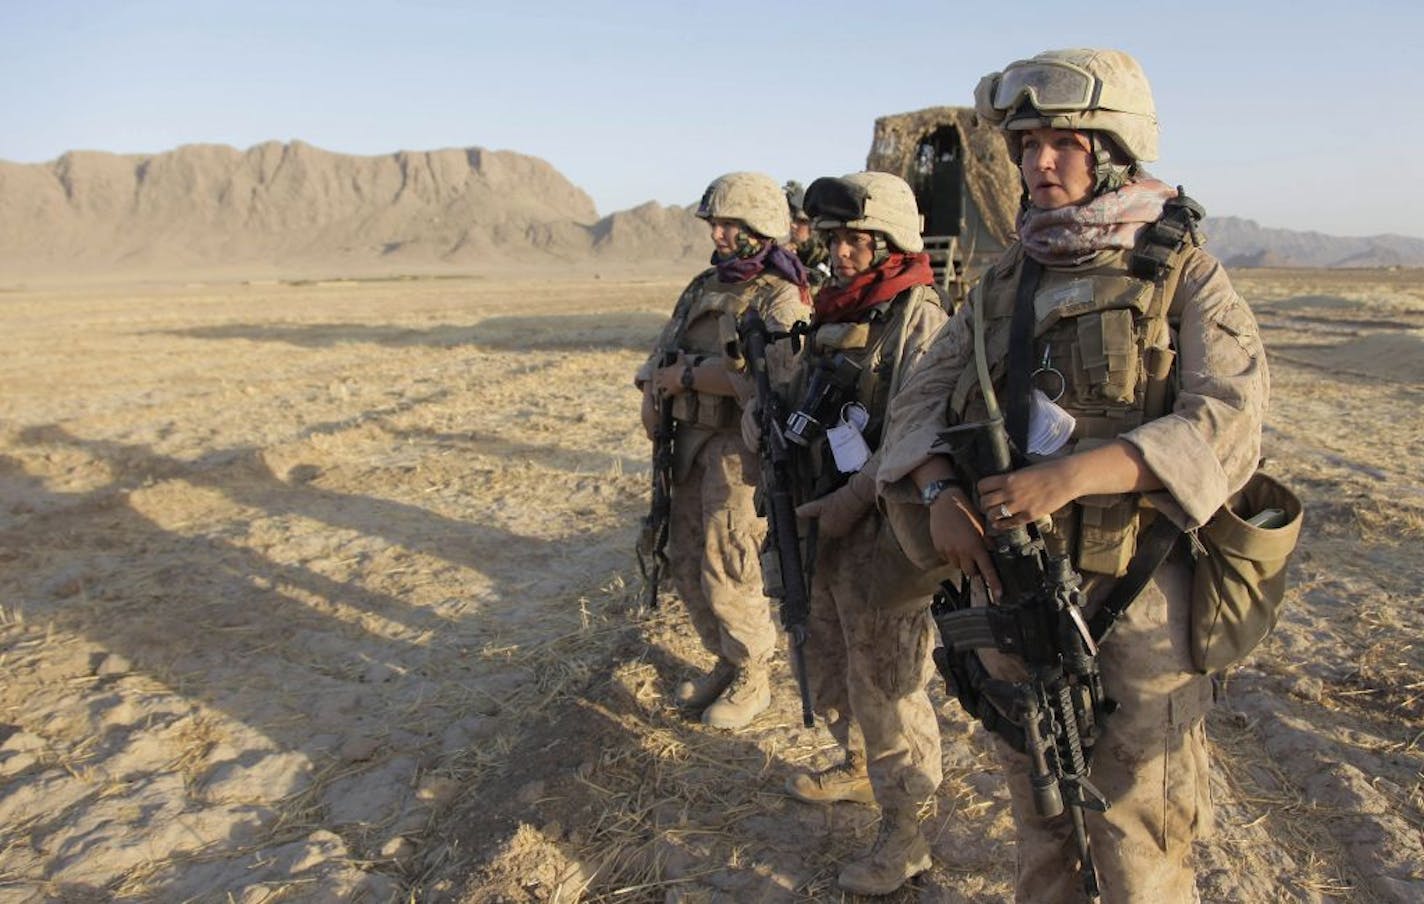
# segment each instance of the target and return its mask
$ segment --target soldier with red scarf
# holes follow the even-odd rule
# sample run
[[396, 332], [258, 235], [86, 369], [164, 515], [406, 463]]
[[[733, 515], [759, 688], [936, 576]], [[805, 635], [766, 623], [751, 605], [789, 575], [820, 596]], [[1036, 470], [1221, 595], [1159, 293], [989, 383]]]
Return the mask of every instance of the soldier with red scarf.
[[926, 687], [931, 675], [931, 622], [926, 608], [934, 577], [922, 574], [905, 559], [874, 503], [880, 440], [891, 396], [947, 318], [921, 238], [919, 212], [911, 188], [896, 175], [864, 172], [813, 181], [805, 196], [805, 209], [828, 242], [832, 275], [815, 298], [810, 333], [788, 401], [801, 401], [788, 420], [786, 435], [796, 444], [805, 500], [797, 512], [806, 521], [812, 582], [807, 644], [807, 675], [815, 706], [844, 753], [842, 762], [819, 772], [796, 772], [787, 779], [787, 790], [796, 799], [815, 804], [849, 801], [878, 804], [883, 818], [873, 847], [840, 870], [839, 887], [855, 894], [887, 894], [930, 866], [929, 848], [919, 826], [919, 810], [933, 795], [942, 777], [939, 729]]

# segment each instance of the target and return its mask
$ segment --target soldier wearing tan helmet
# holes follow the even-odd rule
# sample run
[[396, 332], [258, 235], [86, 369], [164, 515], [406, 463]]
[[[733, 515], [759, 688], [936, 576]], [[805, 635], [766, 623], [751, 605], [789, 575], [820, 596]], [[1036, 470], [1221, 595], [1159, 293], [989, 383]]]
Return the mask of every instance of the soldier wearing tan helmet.
[[804, 206], [805, 188], [798, 181], [790, 180], [783, 187], [791, 213], [791, 232], [786, 246], [793, 251], [806, 267], [813, 295], [829, 277], [829, 255], [824, 241], [814, 228], [811, 219]]
[[[770, 705], [768, 662], [778, 637], [761, 583], [758, 553], [765, 531], [753, 503], [757, 458], [743, 443], [739, 428], [742, 406], [755, 393], [750, 378], [729, 369], [723, 355], [741, 312], [753, 306], [772, 330], [788, 330], [807, 314], [809, 300], [804, 266], [778, 243], [790, 231], [788, 208], [780, 186], [761, 173], [735, 172], [713, 180], [702, 197], [696, 215], [708, 222], [715, 249], [711, 267], [699, 274], [682, 293], [652, 355], [635, 376], [635, 385], [643, 391], [643, 422], [652, 438], [660, 399], [671, 398], [675, 429], [668, 558], [673, 583], [705, 648], [718, 658], [710, 673], [682, 684], [675, 692], [676, 701], [712, 727], [742, 728]], [[769, 354], [773, 379], [783, 383], [789, 373], [790, 343], [780, 343]]]
[[[1023, 179], [1026, 203], [1018, 224], [1018, 240], [985, 275], [893, 402], [878, 486], [886, 507], [927, 508], [929, 551], [976, 580], [976, 604], [1006, 593], [988, 551], [1017, 531], [1042, 541], [1050, 556], [1065, 557], [1082, 577], [1082, 614], [1099, 649], [1102, 690], [1119, 708], [1103, 710], [1092, 740], [1086, 786], [1100, 791], [1105, 810], [1085, 791], [1081, 827], [1036, 796], [1029, 775], [1043, 770], [1005, 739], [1024, 736], [1024, 712], [1004, 712], [983, 683], [958, 692], [987, 724], [997, 722], [996, 742], [1009, 777], [1018, 836], [1018, 901], [1077, 902], [1094, 881], [1105, 902], [1183, 902], [1197, 899], [1191, 844], [1212, 825], [1204, 718], [1211, 699], [1211, 680], [1193, 668], [1189, 652], [1191, 556], [1177, 529], [1199, 528], [1248, 479], [1257, 463], [1269, 381], [1256, 321], [1218, 262], [1201, 247], [1194, 227], [1201, 208], [1141, 169], [1157, 157], [1157, 119], [1148, 83], [1135, 59], [1120, 51], [1076, 49], [1042, 53], [985, 77], [976, 91], [977, 114], [1000, 128]], [[1014, 470], [968, 483], [935, 442], [946, 426], [984, 422], [1000, 408], [1017, 454]], [[1013, 683], [1026, 680], [1022, 658], [962, 637], [950, 655], [962, 667], [973, 650], [990, 675]]]
[[814, 180], [805, 194], [805, 210], [828, 243], [832, 276], [815, 298], [810, 332], [788, 398], [790, 414], [785, 432], [794, 447], [809, 560], [813, 563], [805, 666], [814, 704], [842, 752], [841, 761], [822, 771], [792, 773], [785, 787], [794, 798], [821, 806], [843, 801], [878, 804], [882, 816], [873, 847], [841, 868], [838, 881], [842, 891], [885, 895], [930, 866], [929, 847], [919, 828], [919, 814], [942, 780], [938, 722], [925, 688], [931, 676], [932, 626], [926, 609], [935, 576], [921, 576], [904, 557], [873, 503], [880, 440], [891, 395], [947, 318], [920, 235], [920, 217], [911, 187], [897, 176], [872, 171]]

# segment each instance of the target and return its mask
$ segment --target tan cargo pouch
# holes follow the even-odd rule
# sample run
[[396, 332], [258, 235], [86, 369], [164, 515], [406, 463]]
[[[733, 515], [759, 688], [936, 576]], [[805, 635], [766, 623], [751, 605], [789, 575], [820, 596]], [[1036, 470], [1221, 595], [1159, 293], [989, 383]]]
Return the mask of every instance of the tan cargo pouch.
[[1075, 562], [1080, 570], [1115, 576], [1124, 574], [1136, 548], [1139, 520], [1140, 498], [1137, 494], [1086, 496], [1076, 500], [1079, 513], [1077, 532], [1078, 554]]
[[1140, 359], [1133, 311], [1128, 309], [1115, 309], [1086, 314], [1076, 319], [1078, 346], [1089, 382], [1101, 398], [1113, 403], [1126, 404], [1134, 400], [1137, 387]]
[[[1275, 480], [1258, 472], [1195, 534], [1204, 551], [1198, 554], [1194, 567], [1190, 646], [1194, 666], [1202, 673], [1218, 672], [1247, 656], [1276, 625], [1284, 595], [1286, 567], [1298, 541], [1303, 517], [1302, 504], [1293, 492]], [[1279, 511], [1274, 527], [1254, 526], [1247, 521], [1271, 510]]]
[[679, 422], [713, 430], [727, 429], [739, 426], [741, 412], [735, 398], [692, 391], [687, 391], [674, 396], [672, 410], [674, 419]]

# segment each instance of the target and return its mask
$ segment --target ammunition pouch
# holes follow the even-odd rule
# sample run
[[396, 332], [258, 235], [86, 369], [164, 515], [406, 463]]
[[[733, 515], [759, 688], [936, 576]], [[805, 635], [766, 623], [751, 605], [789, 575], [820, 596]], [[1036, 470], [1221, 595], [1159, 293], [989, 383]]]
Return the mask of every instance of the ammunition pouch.
[[685, 391], [673, 397], [673, 417], [678, 423], [713, 430], [739, 428], [741, 410], [735, 398], [694, 391]]
[[1082, 497], [1074, 503], [1078, 511], [1075, 562], [1080, 570], [1119, 577], [1125, 573], [1136, 548], [1140, 517], [1141, 502], [1138, 494], [1115, 494], [1111, 495]]

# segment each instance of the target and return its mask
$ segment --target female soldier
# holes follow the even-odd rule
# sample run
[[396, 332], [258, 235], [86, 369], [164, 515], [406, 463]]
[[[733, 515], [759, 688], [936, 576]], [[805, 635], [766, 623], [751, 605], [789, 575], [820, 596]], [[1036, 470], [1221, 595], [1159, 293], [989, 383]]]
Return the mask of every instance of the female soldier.
[[[758, 461], [742, 442], [739, 426], [742, 403], [754, 394], [751, 379], [730, 371], [722, 359], [727, 339], [735, 334], [735, 319], [753, 305], [772, 330], [788, 330], [806, 314], [808, 300], [806, 272], [794, 255], [777, 245], [790, 229], [786, 198], [774, 180], [763, 174], [738, 171], [714, 180], [702, 197], [696, 216], [708, 221], [714, 246], [713, 266], [697, 276], [682, 293], [652, 355], [634, 378], [643, 395], [642, 419], [651, 439], [656, 422], [659, 397], [671, 397], [675, 429], [668, 560], [673, 582], [705, 647], [719, 658], [711, 673], [676, 689], [677, 703], [701, 715], [703, 723], [720, 728], [742, 728], [770, 705], [768, 662], [777, 639], [769, 602], [763, 594], [757, 553], [765, 530], [753, 504]], [[789, 368], [790, 349], [771, 351], [773, 378], [783, 383]]]
[[[1016, 62], [982, 80], [975, 96], [978, 115], [1000, 127], [1027, 191], [1017, 241], [986, 275], [895, 400], [879, 482], [888, 505], [923, 500], [935, 549], [969, 576], [981, 576], [992, 600], [1002, 592], [985, 537], [1033, 524], [1051, 551], [1067, 555], [1083, 577], [1087, 616], [1099, 610], [1134, 558], [1140, 529], [1154, 516], [1187, 530], [1201, 525], [1249, 477], [1257, 462], [1269, 380], [1254, 318], [1218, 262], [1196, 245], [1191, 202], [1139, 169], [1157, 157], [1157, 123], [1149, 86], [1136, 60], [1112, 50], [1063, 50]], [[1211, 699], [1210, 679], [1192, 670], [1188, 644], [1190, 565], [1179, 545], [1156, 570], [1099, 648], [1105, 694], [1121, 706], [1104, 720], [1091, 761], [1090, 781], [1108, 802], [1106, 812], [1086, 811], [1086, 835], [1103, 897], [1109, 902], [1194, 900], [1191, 842], [1211, 825], [1203, 718]], [[1028, 759], [997, 740], [1010, 782], [1018, 837], [1018, 901], [1071, 901], [1081, 896], [1080, 853], [1067, 815], [1045, 819], [1034, 808]], [[966, 487], [933, 444], [945, 426], [987, 419], [981, 373], [1004, 404], [1010, 436], [1032, 464]], [[1022, 660], [990, 650], [981, 655], [990, 672], [1012, 681], [1023, 677]], [[1057, 427], [1066, 446], [1049, 440]]]
[[879, 443], [892, 392], [947, 319], [921, 239], [919, 210], [909, 185], [892, 174], [864, 172], [813, 181], [805, 196], [806, 210], [828, 239], [832, 277], [816, 296], [807, 348], [790, 398], [804, 400], [788, 421], [787, 437], [798, 444], [797, 464], [810, 491], [798, 514], [816, 521], [806, 659], [812, 699], [844, 753], [844, 762], [822, 772], [793, 774], [786, 783], [789, 794], [808, 803], [877, 802], [883, 814], [878, 836], [868, 853], [844, 866], [838, 878], [843, 891], [885, 895], [930, 866], [929, 848], [919, 828], [919, 811], [941, 781], [940, 740], [936, 716], [925, 689], [930, 676], [931, 627], [927, 602], [933, 580], [904, 581], [914, 573], [873, 504]]

